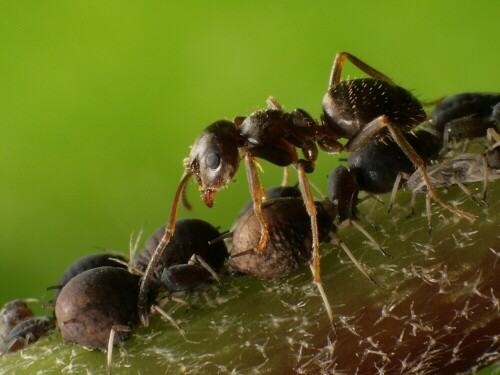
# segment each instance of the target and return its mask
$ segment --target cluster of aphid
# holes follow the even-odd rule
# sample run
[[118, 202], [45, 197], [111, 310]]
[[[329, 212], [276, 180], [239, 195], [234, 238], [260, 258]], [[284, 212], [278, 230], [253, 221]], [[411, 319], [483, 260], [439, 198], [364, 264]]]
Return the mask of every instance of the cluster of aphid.
[[[155, 310], [168, 317], [161, 307], [162, 296], [179, 291], [189, 291], [217, 277], [227, 257], [232, 270], [265, 278], [280, 277], [309, 262], [329, 318], [333, 323], [333, 313], [320, 279], [319, 244], [331, 240], [331, 234], [347, 223], [355, 226], [385, 255], [384, 250], [356, 220], [359, 191], [371, 194], [391, 192], [390, 211], [399, 187], [406, 186], [415, 193], [426, 193], [429, 230], [431, 230], [430, 201], [434, 200], [457, 216], [474, 222], [475, 216], [460, 209], [440, 197], [437, 189], [458, 185], [475, 200], [464, 184], [482, 180], [484, 184], [481, 198], [485, 201], [487, 181], [500, 177], [500, 140], [498, 133], [500, 118], [500, 94], [461, 94], [439, 100], [431, 114], [427, 115], [419, 101], [408, 91], [394, 84], [392, 80], [350, 54], [343, 52], [336, 55], [331, 74], [328, 90], [323, 100], [323, 113], [319, 122], [300, 108], [287, 113], [273, 97], [268, 99], [268, 108], [231, 121], [220, 120], [207, 127], [192, 146], [190, 157], [185, 162], [186, 170], [177, 189], [168, 223], [149, 238], [143, 251], [127, 263], [124, 259], [112, 260], [106, 255], [93, 255], [78, 261], [68, 269], [59, 282], [55, 299], [55, 318], [65, 341], [111, 352], [113, 344], [122, 341], [139, 322], [148, 325], [148, 315]], [[223, 234], [206, 222], [195, 219], [177, 219], [177, 208], [180, 201], [189, 206], [184, 193], [188, 181], [193, 176], [200, 189], [204, 203], [211, 208], [216, 191], [232, 182], [241, 160], [245, 163], [252, 200], [242, 211], [228, 234]], [[11, 351], [35, 340], [42, 332], [54, 328], [54, 318], [33, 318], [24, 301], [13, 301], [2, 309], [2, 351]], [[318, 153], [318, 147], [329, 153], [350, 152], [346, 167], [337, 166], [328, 178], [328, 199], [314, 201], [307, 174], [313, 172]], [[281, 167], [295, 166], [298, 173], [298, 187], [283, 186], [265, 191], [258, 178], [258, 157]], [[372, 78], [341, 80], [341, 71], [346, 58]], [[468, 142], [481, 138], [482, 150], [473, 154], [467, 153]], [[362, 273], [370, 277], [342, 241], [336, 240]], [[229, 255], [223, 239], [231, 237], [232, 248]], [[450, 151], [455, 142], [461, 142], [463, 149]], [[302, 150], [303, 158], [298, 157], [297, 148]]]

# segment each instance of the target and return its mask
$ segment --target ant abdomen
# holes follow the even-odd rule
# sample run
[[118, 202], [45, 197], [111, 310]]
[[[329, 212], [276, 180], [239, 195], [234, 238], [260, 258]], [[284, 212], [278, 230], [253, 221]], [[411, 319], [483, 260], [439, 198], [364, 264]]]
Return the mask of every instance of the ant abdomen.
[[[323, 98], [323, 123], [340, 138], [352, 139], [369, 123], [380, 116], [386, 116], [391, 123], [399, 127], [401, 131], [407, 132], [425, 120], [427, 116], [420, 103], [409, 91], [388, 81], [366, 78], [342, 81], [330, 88]], [[384, 130], [376, 138], [380, 138], [388, 133]]]

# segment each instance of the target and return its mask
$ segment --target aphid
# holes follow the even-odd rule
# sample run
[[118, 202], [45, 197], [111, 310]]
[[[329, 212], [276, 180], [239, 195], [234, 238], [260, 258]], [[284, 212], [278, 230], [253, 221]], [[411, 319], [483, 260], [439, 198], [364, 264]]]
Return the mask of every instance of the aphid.
[[[309, 217], [302, 199], [297, 197], [281, 197], [268, 200], [262, 204], [262, 212], [271, 230], [271, 236], [266, 245], [265, 252], [261, 253], [254, 251], [259, 242], [261, 229], [258, 219], [253, 210], [248, 210], [236, 221], [232, 231], [232, 247], [230, 259], [230, 266], [232, 270], [251, 275], [264, 279], [281, 277], [296, 269], [310, 260], [312, 256], [312, 232], [309, 223]], [[347, 206], [352, 194], [347, 194], [333, 202], [328, 199], [320, 202], [315, 202], [318, 215], [318, 230], [320, 242], [330, 241], [330, 234], [338, 230], [333, 221], [338, 217], [338, 202], [342, 201], [341, 206]], [[342, 241], [336, 239], [334, 243], [339, 245], [363, 274], [376, 284]], [[375, 241], [358, 223], [354, 226], [365, 235], [381, 250], [380, 246]], [[330, 315], [329, 307], [326, 303], [327, 299], [324, 291], [320, 289], [325, 307]]]
[[[280, 277], [296, 269], [310, 260], [312, 253], [312, 233], [310, 229], [310, 219], [302, 199], [297, 197], [273, 198], [263, 203], [262, 212], [267, 223], [271, 229], [271, 235], [264, 252], [260, 253], [255, 251], [260, 239], [261, 229], [260, 223], [253, 210], [248, 210], [236, 221], [232, 231], [232, 247], [230, 259], [230, 267], [234, 270], [244, 273], [248, 273], [263, 279]], [[329, 239], [329, 233], [333, 231], [335, 227], [332, 219], [334, 212], [328, 212], [329, 206], [316, 202], [319, 239], [321, 243]]]
[[[369, 141], [363, 148], [350, 154], [348, 160], [348, 167], [360, 190], [372, 194], [382, 194], [392, 191], [388, 211], [390, 212], [394, 203], [397, 191], [400, 187], [403, 180], [407, 180], [411, 174], [415, 173], [415, 166], [408, 158], [396, 142], [392, 139], [388, 139], [384, 142], [373, 140]], [[414, 132], [405, 135], [407, 141], [416, 151], [426, 165], [431, 161], [437, 158], [441, 149], [442, 141], [442, 137], [437, 136], [427, 130], [429, 128], [425, 127]], [[417, 173], [421, 174], [419, 170]]]
[[[212, 245], [208, 242], [220, 236], [220, 232], [208, 222], [202, 220], [191, 218], [179, 219], [176, 224], [176, 230], [171, 240], [167, 246], [156, 266], [154, 274], [159, 279], [165, 269], [177, 265], [187, 264], [193, 255], [197, 255], [203, 259], [212, 269], [219, 270], [223, 265], [228, 256], [227, 246], [222, 242], [216, 243]], [[146, 242], [144, 249], [140, 252], [134, 260], [132, 265], [142, 271], [145, 270], [165, 231], [165, 227], [163, 225], [151, 235]]]
[[65, 271], [61, 277], [56, 287], [50, 287], [55, 289], [55, 294], [54, 301], [56, 301], [61, 289], [74, 277], [85, 271], [91, 269], [105, 266], [116, 267], [125, 267], [119, 264], [111, 258], [119, 259], [120, 260], [125, 261], [125, 258], [119, 255], [99, 254], [92, 254], [81, 258], [72, 263]]
[[[475, 154], [461, 154], [452, 159], [447, 160], [429, 168], [429, 177], [434, 186], [441, 188], [448, 188], [455, 185], [459, 186], [464, 192], [468, 196], [475, 200], [474, 196], [470, 192], [464, 184], [476, 182], [483, 182], [483, 188], [480, 196], [484, 202], [487, 189], [487, 182], [500, 178], [500, 173], [499, 166], [492, 166], [488, 164], [488, 159], [481, 155]], [[407, 186], [414, 194], [421, 193], [427, 193], [426, 187], [423, 183], [421, 177], [418, 173], [414, 173], [407, 181]]]
[[[301, 197], [300, 189], [296, 186], [277, 186], [267, 189], [266, 190], [266, 195], [268, 200], [277, 198], [290, 197]], [[253, 201], [249, 200], [239, 212], [235, 221], [237, 222], [242, 215], [250, 209], [253, 208]]]
[[3, 350], [0, 350], [0, 353], [16, 351], [24, 348], [28, 345], [35, 342], [50, 331], [55, 327], [55, 318], [47, 316], [31, 316], [33, 317], [28, 317], [19, 322], [3, 339], [5, 346]]
[[167, 287], [168, 291], [172, 293], [179, 292], [190, 291], [206, 283], [210, 278], [211, 272], [202, 266], [194, 264], [178, 264], [164, 269], [160, 277], [162, 284]]
[[479, 138], [485, 138], [489, 128], [499, 132], [500, 116], [500, 94], [470, 93], [463, 93], [447, 97], [438, 102], [431, 114], [431, 119], [427, 124], [443, 137], [444, 147], [446, 149], [451, 141], [473, 140]]
[[[440, 198], [428, 180], [424, 162], [405, 139], [404, 135], [427, 118], [420, 103], [407, 91], [396, 85], [387, 77], [348, 53], [342, 52], [336, 55], [330, 79], [329, 89], [323, 100], [322, 126], [318, 124], [308, 113], [300, 108], [286, 113], [274, 98], [268, 99], [268, 109], [257, 111], [246, 117], [236, 117], [234, 121], [220, 120], [207, 127], [193, 144], [189, 158], [185, 160], [185, 172], [177, 189], [166, 230], [149, 264], [142, 281], [139, 299], [139, 315], [144, 325], [148, 324], [145, 302], [150, 280], [163, 251], [174, 232], [178, 205], [188, 180], [193, 177], [199, 186], [203, 200], [207, 206], [212, 207], [216, 192], [231, 182], [239, 166], [240, 157], [244, 160], [255, 213], [261, 225], [261, 237], [256, 251], [263, 252], [270, 235], [267, 224], [262, 213], [261, 205], [267, 198], [258, 176], [256, 159], [261, 158], [279, 166], [294, 165], [297, 169], [300, 190], [309, 216], [312, 233], [313, 265], [314, 281], [320, 290], [319, 239], [316, 208], [306, 174], [313, 171], [318, 152], [317, 144], [327, 152], [354, 151], [361, 148], [374, 137], [387, 138], [387, 129], [412, 162], [419, 168], [428, 185], [429, 192], [435, 200], [456, 214], [474, 221], [474, 216], [461, 211]], [[346, 58], [374, 78], [368, 79], [359, 79], [340, 82], [342, 66]], [[338, 142], [339, 137], [349, 139], [345, 146]], [[297, 147], [302, 150], [303, 158], [298, 158]]]
[[[93, 349], [108, 350], [108, 370], [111, 366], [111, 358], [113, 345], [126, 340], [130, 332], [139, 322], [137, 307], [140, 277], [132, 274], [123, 268], [106, 266], [87, 270], [72, 278], [62, 289], [56, 302], [55, 313], [64, 342], [69, 343], [75, 343]], [[150, 306], [155, 296], [155, 291], [151, 292], [146, 303]]]
[[35, 299], [21, 299], [9, 302], [4, 305], [0, 312], [0, 354], [19, 350], [36, 341], [55, 326], [54, 319], [50, 317], [34, 317], [32, 310], [28, 307], [27, 302], [40, 302]]

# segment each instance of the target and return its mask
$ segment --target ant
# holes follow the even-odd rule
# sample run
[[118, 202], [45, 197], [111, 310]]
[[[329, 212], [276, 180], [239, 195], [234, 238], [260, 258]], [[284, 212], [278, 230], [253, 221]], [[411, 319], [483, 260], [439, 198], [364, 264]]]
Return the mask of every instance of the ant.
[[[257, 252], [263, 252], [269, 238], [269, 231], [261, 207], [267, 197], [257, 174], [257, 157], [279, 166], [295, 165], [298, 173], [299, 187], [310, 219], [313, 254], [312, 258], [314, 281], [323, 296], [320, 274], [319, 239], [316, 207], [306, 174], [314, 171], [314, 166], [318, 153], [318, 145], [327, 152], [354, 151], [360, 149], [375, 137], [382, 142], [388, 136], [386, 130], [422, 174], [432, 198], [457, 215], [475, 221], [475, 216], [462, 211], [440, 198], [427, 176], [426, 166], [420, 157], [403, 135], [428, 118], [421, 104], [410, 92], [396, 85], [386, 76], [347, 52], [341, 52], [336, 55], [331, 72], [328, 90], [323, 100], [323, 113], [320, 124], [301, 108], [286, 113], [274, 98], [267, 99], [268, 109], [256, 111], [246, 117], [237, 117], [232, 121], [220, 120], [208, 126], [194, 142], [189, 158], [184, 161], [185, 171], [176, 191], [166, 230], [147, 268], [141, 284], [138, 309], [141, 320], [144, 325], [148, 324], [146, 300], [152, 274], [175, 229], [178, 204], [189, 179], [193, 177], [200, 189], [203, 201], [208, 207], [212, 207], [216, 192], [231, 182], [239, 166], [240, 158], [244, 160], [254, 210], [261, 227], [261, 237], [257, 248]], [[345, 58], [372, 77], [341, 81], [341, 73]], [[296, 148], [302, 149], [304, 158], [299, 158]], [[344, 146], [338, 140], [342, 138], [349, 140]]]

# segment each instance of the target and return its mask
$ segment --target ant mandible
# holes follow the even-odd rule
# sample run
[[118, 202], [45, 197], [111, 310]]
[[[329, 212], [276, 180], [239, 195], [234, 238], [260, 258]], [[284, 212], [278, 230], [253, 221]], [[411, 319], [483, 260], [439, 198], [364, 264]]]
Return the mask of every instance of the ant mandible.
[[[426, 172], [425, 164], [405, 139], [403, 133], [408, 132], [427, 118], [420, 102], [408, 91], [396, 85], [387, 77], [349, 53], [341, 52], [336, 55], [331, 73], [328, 91], [323, 100], [322, 125], [318, 124], [308, 113], [299, 108], [286, 113], [274, 98], [268, 99], [268, 109], [257, 111], [246, 117], [236, 117], [234, 121], [220, 120], [207, 127], [196, 140], [191, 150], [189, 158], [185, 160], [185, 172], [177, 189], [166, 230], [151, 259], [141, 283], [138, 308], [143, 325], [148, 325], [147, 308], [147, 295], [152, 274], [175, 229], [178, 204], [189, 179], [193, 176], [199, 187], [205, 204], [211, 208], [216, 192], [231, 182], [239, 166], [240, 157], [244, 160], [255, 213], [261, 225], [261, 237], [257, 250], [263, 252], [269, 237], [269, 231], [260, 207], [267, 197], [258, 177], [256, 158], [261, 158], [279, 166], [295, 165], [298, 173], [299, 185], [307, 211], [311, 219], [314, 281], [318, 287], [323, 298], [331, 321], [333, 317], [320, 281], [318, 226], [314, 201], [306, 174], [313, 171], [318, 152], [317, 144], [327, 152], [353, 151], [362, 148], [373, 136], [382, 139], [388, 135], [381, 131], [386, 128], [411, 161], [419, 168], [432, 198], [456, 214], [473, 221], [475, 217], [454, 207], [440, 198], [431, 184]], [[369, 78], [341, 81], [341, 71], [346, 58], [373, 78]], [[302, 148], [304, 159], [299, 159], [296, 148]], [[338, 142], [339, 137], [349, 139], [345, 146]]]

